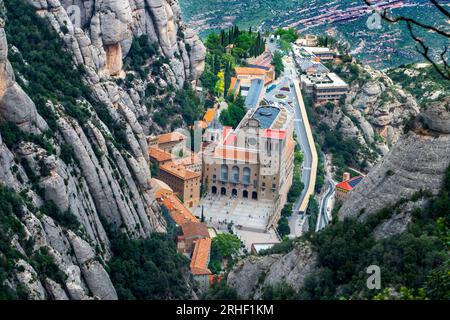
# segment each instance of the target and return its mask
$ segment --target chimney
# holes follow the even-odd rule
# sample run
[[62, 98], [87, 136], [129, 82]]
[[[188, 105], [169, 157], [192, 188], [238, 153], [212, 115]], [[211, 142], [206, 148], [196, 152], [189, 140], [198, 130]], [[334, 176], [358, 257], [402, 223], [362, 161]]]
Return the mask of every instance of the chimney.
[[350, 173], [346, 172], [344, 172], [343, 175], [343, 180], [344, 182], [350, 180], [351, 176]]

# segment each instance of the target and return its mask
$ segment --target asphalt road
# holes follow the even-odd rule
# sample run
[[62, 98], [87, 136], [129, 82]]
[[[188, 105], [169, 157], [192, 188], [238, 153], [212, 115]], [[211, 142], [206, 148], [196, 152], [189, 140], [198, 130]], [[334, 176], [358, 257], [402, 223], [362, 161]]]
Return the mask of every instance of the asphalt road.
[[329, 179], [327, 179], [327, 183], [328, 187], [327, 191], [320, 204], [319, 210], [319, 214], [316, 226], [316, 232], [321, 230], [323, 229], [329, 224], [331, 212], [328, 211], [329, 205], [329, 203], [334, 194], [335, 190], [335, 184], [333, 180]]
[[[306, 129], [298, 101], [302, 97], [297, 97], [293, 86], [295, 80], [298, 81], [298, 77], [294, 64], [286, 62], [284, 74], [283, 74], [276, 87], [266, 94], [265, 98], [268, 102], [289, 104], [295, 114], [295, 130], [297, 141], [300, 147], [304, 157], [303, 162], [301, 181], [303, 182], [305, 187], [293, 208], [293, 213], [289, 220], [289, 224], [291, 229], [291, 233], [290, 237], [297, 237], [301, 235], [302, 231], [302, 224], [304, 223], [305, 215], [298, 211], [307, 194], [307, 186], [309, 186], [311, 179], [311, 169], [313, 161], [312, 149], [308, 141]], [[275, 95], [279, 93], [281, 88], [289, 86], [290, 90], [289, 92], [281, 91], [288, 98], [281, 100], [276, 98]]]

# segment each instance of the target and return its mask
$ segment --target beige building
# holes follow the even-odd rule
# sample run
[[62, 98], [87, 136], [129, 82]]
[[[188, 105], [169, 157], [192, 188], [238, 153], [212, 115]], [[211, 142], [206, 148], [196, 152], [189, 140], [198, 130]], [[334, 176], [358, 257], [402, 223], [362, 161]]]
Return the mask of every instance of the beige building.
[[151, 162], [156, 164], [159, 165], [172, 161], [172, 154], [165, 151], [155, 146], [151, 146], [153, 147], [149, 147], [149, 155]]
[[202, 161], [201, 157], [190, 150], [186, 148], [187, 137], [181, 133], [175, 132], [147, 138], [149, 146], [148, 152], [151, 162], [159, 167], [159, 171], [158, 178], [168, 184], [178, 196], [182, 198], [186, 206], [190, 208], [197, 206], [200, 200], [201, 177], [202, 167]]
[[181, 228], [181, 234], [177, 238], [177, 251], [185, 255], [191, 259], [190, 268], [193, 279], [197, 282], [201, 289], [207, 290], [211, 281], [212, 274], [208, 267], [210, 259], [211, 241], [210, 235], [207, 226], [196, 218], [189, 209], [184, 206], [167, 184], [160, 180], [152, 178], [151, 185], [155, 192], [155, 197], [159, 204], [167, 209], [175, 223]]
[[312, 46], [314, 47], [303, 46], [302, 49], [307, 53], [312, 56], [316, 57], [320, 59], [320, 61], [333, 61], [336, 54], [336, 52], [326, 47], [318, 47]]
[[268, 227], [276, 225], [282, 208], [286, 202], [287, 194], [292, 184], [295, 142], [293, 138], [293, 130], [294, 126], [292, 110], [288, 110], [286, 107], [262, 106], [249, 111], [236, 129], [225, 127], [219, 135], [216, 128], [213, 133], [206, 132], [204, 139], [211, 144], [204, 150], [203, 169], [203, 181], [209, 192], [223, 196], [257, 200], [262, 199], [271, 199], [275, 206], [275, 211], [269, 222]]
[[182, 149], [186, 148], [186, 144], [187, 138], [186, 136], [180, 133], [175, 131], [157, 136], [148, 137], [147, 140], [149, 147], [156, 147], [166, 152], [171, 153], [174, 148], [177, 147], [177, 149]]
[[[275, 73], [273, 65], [268, 64], [267, 66], [263, 65], [257, 65], [255, 64], [248, 67], [236, 67], [235, 70], [236, 76], [231, 78], [230, 86], [228, 90], [228, 94], [232, 94], [236, 95], [240, 92], [245, 98], [249, 93], [250, 89], [255, 80], [259, 80], [262, 81], [264, 86], [274, 81], [275, 77]], [[253, 62], [263, 64], [258, 60]]]
[[318, 40], [317, 36], [309, 34], [308, 34], [304, 37], [300, 37], [302, 38], [297, 39], [295, 43], [300, 46], [314, 47], [318, 45]]
[[202, 160], [201, 155], [192, 152], [191, 154], [183, 158], [181, 158], [173, 160], [173, 163], [184, 166], [185, 168], [197, 173], [202, 173]]
[[183, 165], [176, 164], [172, 162], [161, 164], [158, 178], [171, 187], [174, 192], [180, 197], [181, 197], [185, 205], [189, 208], [195, 207], [199, 204], [200, 200], [201, 174], [185, 168]]
[[302, 75], [301, 77], [302, 85], [305, 89], [307, 93], [312, 95], [313, 98], [316, 103], [325, 103], [329, 101], [337, 102], [341, 97], [346, 95], [349, 91], [349, 85], [344, 81], [335, 73], [327, 73], [325, 74], [316, 74]]

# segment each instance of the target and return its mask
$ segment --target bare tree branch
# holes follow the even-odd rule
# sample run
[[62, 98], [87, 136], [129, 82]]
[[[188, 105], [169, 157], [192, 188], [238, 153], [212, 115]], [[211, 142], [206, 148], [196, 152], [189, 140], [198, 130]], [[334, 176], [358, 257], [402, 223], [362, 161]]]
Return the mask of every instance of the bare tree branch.
[[436, 9], [437, 7], [439, 11], [449, 18], [450, 18], [450, 12], [445, 9], [435, 0], [430, 0], [430, 2], [436, 6]]
[[[450, 38], [450, 33], [442, 29], [442, 28], [427, 24], [410, 17], [400, 16], [395, 16], [393, 17], [388, 15], [388, 10], [384, 8], [383, 12], [378, 12], [385, 21], [394, 24], [401, 22], [405, 22], [412, 38], [418, 45], [417, 50], [427, 61], [431, 63], [435, 70], [445, 79], [450, 80], [450, 65], [448, 61], [449, 57], [449, 53], [448, 46], [444, 46], [443, 50], [439, 55], [441, 61], [432, 58], [430, 47], [425, 42], [424, 40], [417, 36], [414, 30], [414, 27], [428, 31], [432, 31], [445, 38]], [[450, 12], [446, 9], [436, 0], [428, 0], [444, 17], [450, 18]], [[376, 3], [371, 0], [363, 0], [367, 6], [372, 7]], [[376, 11], [375, 6], [374, 9]]]
[[424, 41], [416, 36], [414, 33], [413, 28], [411, 23], [407, 23], [408, 29], [410, 33], [412, 38], [422, 47], [422, 51], [418, 48], [417, 47], [417, 51], [428, 61], [433, 65], [435, 69], [443, 78], [448, 79], [450, 80], [450, 68], [448, 68], [448, 64], [445, 58], [444, 57], [448, 51], [448, 47], [445, 47], [444, 51], [441, 53], [441, 57], [444, 67], [444, 68], [441, 67], [430, 57], [429, 52], [429, 47], [425, 45]]

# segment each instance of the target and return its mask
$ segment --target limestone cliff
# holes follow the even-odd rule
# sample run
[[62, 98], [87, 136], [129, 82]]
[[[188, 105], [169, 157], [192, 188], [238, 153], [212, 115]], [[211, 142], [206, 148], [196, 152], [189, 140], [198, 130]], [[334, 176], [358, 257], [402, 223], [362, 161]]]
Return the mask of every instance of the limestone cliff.
[[4, 27], [4, 22], [3, 19], [0, 23], [0, 121], [11, 121], [17, 123], [20, 128], [39, 133], [48, 129], [47, 125], [40, 115], [39, 115], [33, 102], [25, 93], [15, 80], [14, 72], [7, 58], [8, 52], [8, 47]]
[[[436, 195], [442, 190], [443, 182], [450, 163], [450, 99], [430, 105], [418, 115], [409, 132], [401, 137], [379, 164], [375, 166], [359, 185], [354, 189], [339, 211], [338, 216], [340, 220], [351, 217], [363, 222], [383, 208], [391, 208], [397, 204], [401, 204], [388, 212], [389, 216], [381, 220], [377, 217], [374, 229], [367, 228], [367, 234], [361, 237], [365, 240], [371, 233], [378, 242], [372, 244], [378, 250], [370, 251], [367, 247], [361, 257], [381, 249], [377, 245], [388, 238], [404, 233], [413, 219], [413, 211], [418, 208], [425, 209], [430, 196]], [[331, 257], [324, 256], [323, 252], [331, 253], [329, 242], [321, 242], [322, 247], [317, 246], [320, 241], [312, 247], [302, 238], [294, 240], [294, 248], [287, 253], [247, 257], [235, 265], [228, 275], [227, 284], [236, 290], [238, 294], [244, 298], [261, 298], [268, 286], [288, 284], [297, 291], [304, 289], [308, 286], [307, 279], [311, 280], [321, 271], [325, 261]], [[349, 231], [348, 245], [342, 237], [343, 224], [331, 226], [333, 233], [328, 234], [322, 241], [335, 241], [335, 258], [339, 259], [341, 246], [347, 246], [356, 250], [354, 244], [364, 240], [357, 238], [356, 223], [354, 230], [350, 223], [345, 226]], [[379, 258], [383, 259], [384, 254], [388, 257], [392, 254], [391, 249], [381, 246], [382, 250]], [[319, 237], [315, 235], [306, 235], [312, 239]], [[337, 287], [337, 297], [342, 288]], [[334, 266], [334, 259], [327, 262]], [[347, 259], [340, 262], [346, 265]], [[350, 249], [342, 248], [343, 252]]]
[[308, 243], [297, 243], [294, 249], [285, 255], [279, 254], [275, 254], [264, 256], [251, 256], [240, 261], [237, 264], [228, 275], [227, 284], [236, 290], [239, 296], [245, 299], [261, 299], [264, 289], [268, 286], [273, 286], [287, 284], [297, 291], [303, 286], [306, 277], [315, 270], [317, 262], [317, 255]]
[[[420, 111], [417, 101], [412, 95], [393, 82], [385, 72], [375, 69], [355, 63], [351, 65], [354, 75], [344, 79], [350, 83], [350, 92], [340, 106], [332, 109], [322, 107], [317, 116], [320, 123], [324, 123], [333, 130], [339, 131], [343, 136], [357, 141], [361, 146], [360, 154], [355, 155], [359, 163], [365, 162], [366, 167], [362, 169], [369, 169], [381, 160], [381, 159], [399, 139], [403, 133], [403, 127], [410, 117], [415, 117]], [[350, 66], [345, 64], [340, 73], [345, 76], [349, 71]]]
[[410, 219], [410, 214], [414, 207], [422, 205], [409, 200], [420, 190], [437, 194], [441, 188], [446, 169], [450, 164], [450, 100], [434, 103], [419, 115], [411, 131], [400, 139], [390, 152], [369, 174], [355, 189], [344, 203], [339, 212], [339, 218], [355, 217], [363, 221], [370, 215], [389, 205], [393, 205], [403, 198], [410, 202], [405, 204], [402, 214], [393, 217], [378, 229], [378, 233], [390, 235], [394, 233], [402, 232]]
[[151, 41], [159, 44], [161, 53], [171, 61], [169, 65], [174, 77], [174, 84], [181, 86], [186, 81], [195, 82], [203, 71], [204, 66], [205, 48], [196, 34], [189, 28], [185, 26], [181, 18], [181, 13], [178, 1], [174, 0], [102, 0], [98, 1], [90, 0], [30, 0], [40, 15], [48, 18], [56, 30], [60, 31], [67, 46], [73, 51], [77, 64], [83, 64], [89, 71], [90, 79], [93, 83], [112, 75], [119, 75], [122, 70], [122, 57], [126, 57], [134, 38], [143, 35], [147, 35]]
[[[14, 276], [5, 283], [11, 289], [24, 288], [29, 299], [117, 299], [117, 294], [104, 265], [111, 256], [110, 241], [106, 229], [125, 233], [131, 238], [145, 237], [156, 231], [165, 231], [165, 224], [151, 189], [146, 127], [137, 120], [144, 114], [151, 117], [144, 103], [145, 90], [138, 91], [133, 85], [120, 86], [114, 78], [123, 76], [123, 62], [135, 37], [144, 35], [158, 45], [158, 54], [165, 56], [168, 62], [165, 68], [168, 81], [174, 86], [181, 87], [185, 81], [195, 83], [203, 70], [205, 50], [197, 35], [183, 25], [177, 1], [161, 0], [103, 0], [99, 1], [63, 0], [28, 0], [39, 15], [48, 20], [64, 42], [64, 47], [73, 58], [73, 65], [84, 70], [82, 80], [92, 93], [92, 99], [83, 96], [72, 102], [85, 113], [86, 119], [69, 113], [64, 103], [54, 99], [46, 101], [44, 109], [51, 120], [40, 115], [34, 102], [17, 82], [27, 86], [31, 80], [14, 70], [8, 60], [8, 51], [13, 51], [16, 56], [22, 56], [15, 46], [8, 46], [4, 26], [11, 22], [6, 18], [0, 25], [0, 125], [14, 124], [23, 132], [32, 135], [22, 142], [11, 144], [11, 138], [0, 140], [0, 185], [12, 188], [28, 205], [23, 207], [19, 221], [26, 237], [12, 236], [11, 245], [23, 257], [16, 261]], [[30, 261], [33, 255], [48, 252], [63, 276], [57, 281], [39, 274]], [[78, 227], [60, 221], [60, 214], [75, 217]], [[0, 12], [7, 18], [7, 11], [15, 9], [0, 0]], [[80, 25], [69, 17], [78, 8], [80, 12]], [[118, 143], [114, 131], [120, 127], [122, 143]], [[93, 106], [93, 100], [104, 108], [99, 118], [98, 107]], [[38, 142], [48, 141], [47, 148]], [[108, 124], [102, 121], [105, 117], [112, 122]], [[57, 209], [49, 209], [50, 202]]]

